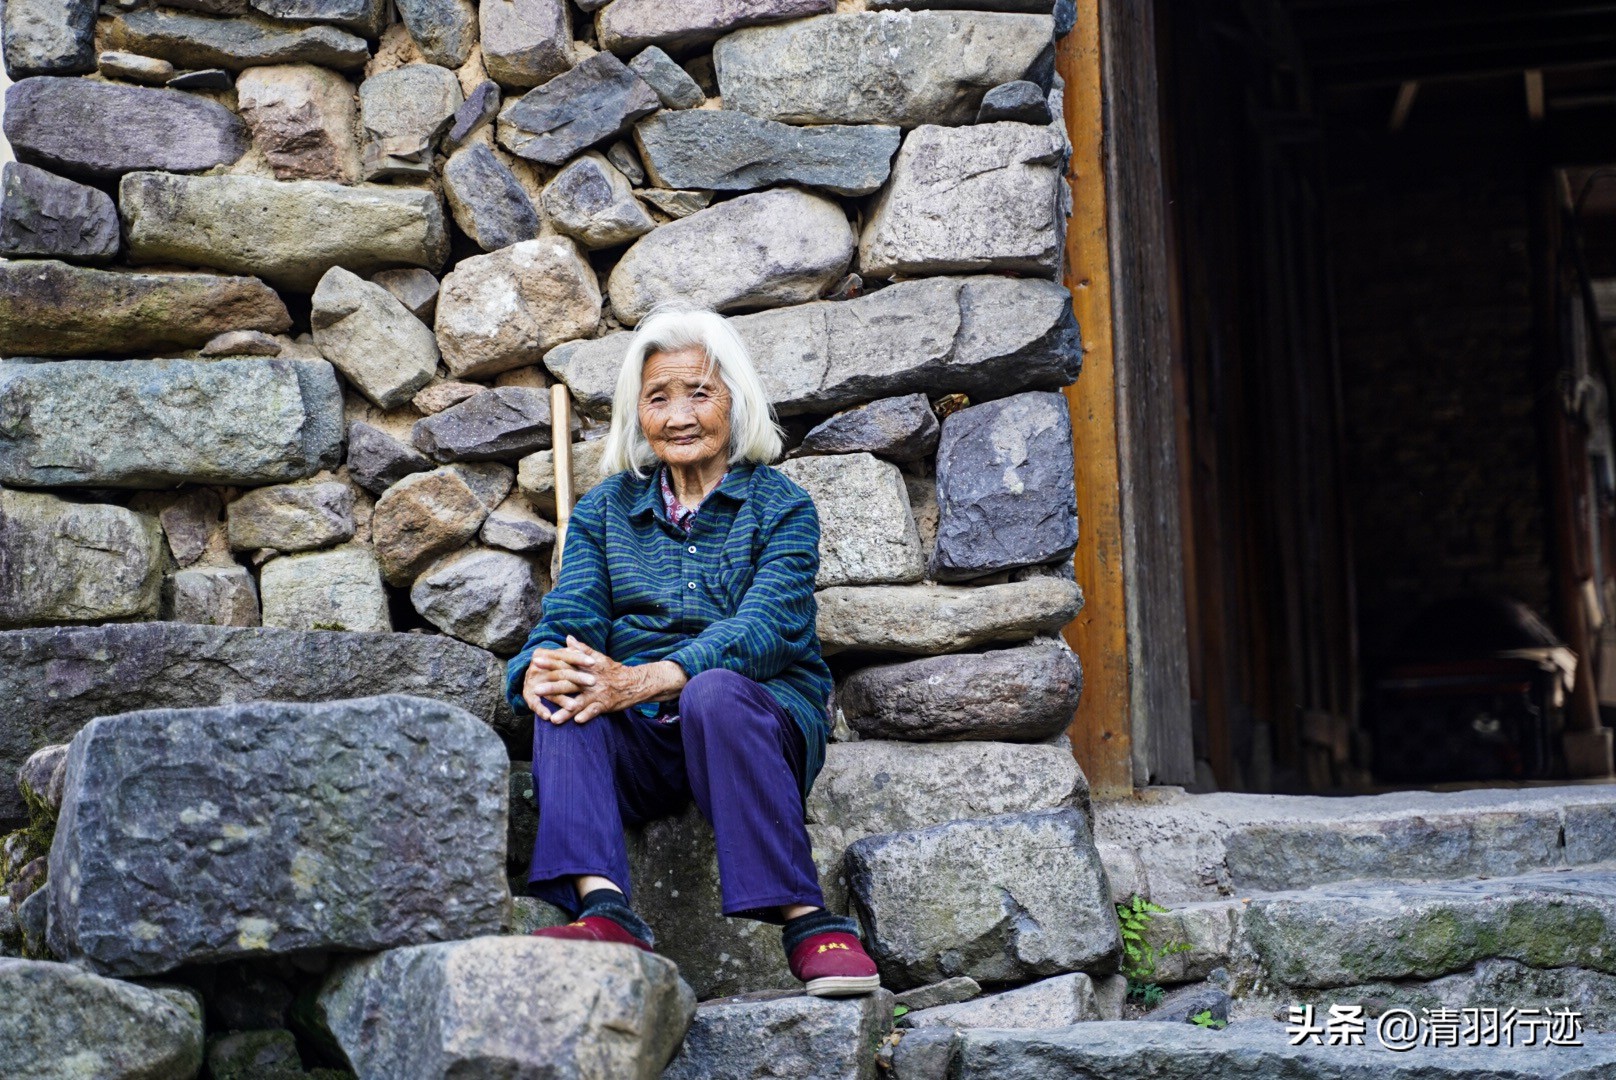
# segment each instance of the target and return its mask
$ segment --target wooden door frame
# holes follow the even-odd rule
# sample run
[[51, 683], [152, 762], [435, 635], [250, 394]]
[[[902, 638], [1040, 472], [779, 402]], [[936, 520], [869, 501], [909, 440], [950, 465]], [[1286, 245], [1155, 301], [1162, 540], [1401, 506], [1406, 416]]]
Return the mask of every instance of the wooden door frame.
[[1080, 537], [1073, 564], [1086, 598], [1083, 613], [1063, 630], [1084, 668], [1084, 694], [1069, 731], [1075, 754], [1096, 796], [1122, 796], [1147, 783], [1188, 783], [1194, 780], [1174, 384], [1162, 175], [1153, 0], [1077, 0], [1077, 23], [1056, 49], [1065, 124], [1073, 148], [1067, 175], [1074, 201], [1066, 238], [1066, 275], [1085, 350], [1082, 375], [1066, 392], [1072, 418]]

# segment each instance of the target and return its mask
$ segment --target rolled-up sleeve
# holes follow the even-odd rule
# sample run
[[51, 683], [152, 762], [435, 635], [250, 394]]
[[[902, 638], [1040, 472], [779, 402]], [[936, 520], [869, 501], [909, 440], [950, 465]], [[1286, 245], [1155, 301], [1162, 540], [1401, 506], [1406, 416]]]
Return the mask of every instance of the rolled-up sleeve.
[[770, 528], [752, 581], [732, 616], [714, 622], [665, 658], [678, 664], [689, 677], [718, 667], [761, 681], [773, 678], [799, 660], [813, 646], [816, 614], [814, 583], [818, 572], [820, 527], [814, 503], [805, 494], [786, 508]]
[[529, 636], [523, 648], [507, 665], [506, 695], [517, 716], [532, 716], [521, 697], [527, 669], [535, 650], [561, 647], [569, 634], [601, 652], [606, 651], [611, 624], [611, 590], [606, 561], [603, 518], [599, 501], [586, 497], [576, 507], [567, 530], [560, 576], [553, 589], [544, 596], [542, 618]]

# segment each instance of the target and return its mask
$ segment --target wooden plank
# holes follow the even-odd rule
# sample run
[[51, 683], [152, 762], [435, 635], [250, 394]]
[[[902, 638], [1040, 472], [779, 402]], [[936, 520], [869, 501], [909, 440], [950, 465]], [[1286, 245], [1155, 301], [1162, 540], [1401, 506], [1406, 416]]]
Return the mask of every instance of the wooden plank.
[[1085, 346], [1083, 373], [1067, 392], [1073, 428], [1080, 538], [1074, 559], [1077, 580], [1085, 591], [1085, 610], [1063, 632], [1084, 665], [1084, 693], [1070, 730], [1074, 753], [1096, 796], [1120, 796], [1132, 792], [1130, 702], [1113, 353], [1110, 254], [1104, 167], [1104, 119], [1099, 0], [1077, 0], [1076, 26], [1057, 46], [1057, 69], [1064, 81], [1063, 108], [1073, 151], [1067, 173], [1075, 203], [1066, 238], [1066, 279]]
[[1136, 782], [1192, 784], [1194, 772], [1183, 537], [1180, 513], [1177, 388], [1170, 308], [1171, 297], [1157, 72], [1157, 42], [1153, 3], [1106, 4], [1101, 13], [1106, 175], [1113, 325], [1112, 332], [1130, 685], [1131, 739]]

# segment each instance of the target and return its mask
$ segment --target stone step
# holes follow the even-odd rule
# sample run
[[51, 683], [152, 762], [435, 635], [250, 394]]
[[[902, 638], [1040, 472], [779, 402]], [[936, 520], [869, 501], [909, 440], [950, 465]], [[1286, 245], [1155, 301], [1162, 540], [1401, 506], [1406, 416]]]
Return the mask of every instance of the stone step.
[[1096, 1077], [1162, 1080], [1250, 1080], [1257, 1077], [1283, 1077], [1289, 1080], [1576, 1080], [1602, 1080], [1616, 1074], [1616, 1035], [1580, 1035], [1581, 1046], [1545, 1045], [1542, 1026], [1525, 1028], [1540, 1045], [1420, 1045], [1398, 1051], [1381, 1044], [1372, 1020], [1362, 1045], [1292, 1045], [1284, 1022], [1239, 1019], [1220, 1031], [1184, 1024], [1102, 1021], [1034, 1031], [983, 1029], [948, 1034], [928, 1032], [906, 1035], [893, 1052], [894, 1075], [900, 1080], [1046, 1080]]
[[1096, 803], [1093, 808], [1094, 836], [1118, 900], [1133, 893], [1170, 905], [1362, 879], [1418, 880], [1517, 875], [1537, 870], [1616, 860], [1616, 785], [1569, 786], [1441, 792], [1404, 792], [1352, 797], [1295, 796], [1221, 793], [1192, 795], [1174, 787], [1148, 788], [1140, 797]]

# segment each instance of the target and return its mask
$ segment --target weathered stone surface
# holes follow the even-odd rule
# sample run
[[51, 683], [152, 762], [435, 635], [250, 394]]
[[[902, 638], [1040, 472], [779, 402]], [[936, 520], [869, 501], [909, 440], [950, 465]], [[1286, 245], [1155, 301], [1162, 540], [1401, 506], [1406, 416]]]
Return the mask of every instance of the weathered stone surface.
[[386, 490], [377, 502], [372, 519], [372, 535], [387, 583], [406, 586], [438, 556], [460, 547], [478, 532], [490, 508], [484, 505], [460, 473], [449, 467], [408, 475]]
[[98, 70], [105, 77], [111, 79], [121, 79], [148, 85], [163, 86], [175, 73], [174, 65], [165, 60], [140, 56], [136, 54], [116, 51], [108, 51], [100, 54], [97, 61]]
[[966, 976], [957, 976], [935, 983], [902, 992], [895, 996], [894, 1004], [914, 1012], [969, 1001], [981, 995], [981, 987], [972, 979]]
[[119, 355], [199, 346], [221, 331], [248, 328], [280, 333], [291, 327], [288, 311], [276, 293], [257, 278], [207, 274], [116, 271], [79, 267], [53, 260], [0, 262], [0, 353], [11, 356]]
[[450, 157], [443, 170], [444, 189], [455, 221], [477, 245], [487, 252], [538, 237], [540, 220], [531, 200], [511, 170], [485, 145], [477, 143], [461, 148]]
[[541, 599], [549, 583], [533, 560], [511, 552], [471, 549], [437, 563], [416, 579], [409, 594], [416, 611], [445, 633], [501, 655], [515, 655], [541, 615]]
[[1066, 151], [1061, 137], [1050, 127], [1010, 123], [992, 123], [960, 128], [925, 125], [909, 133], [892, 166], [892, 178], [872, 209], [860, 241], [859, 270], [866, 277], [883, 278], [957, 272], [1005, 271], [1052, 277], [1060, 267], [1066, 222], [1061, 197], [1061, 170]]
[[324, 180], [351, 183], [360, 176], [353, 86], [338, 72], [311, 64], [283, 64], [247, 68], [236, 82], [239, 107], [252, 132], [254, 142], [263, 152], [278, 180]]
[[651, 188], [636, 193], [662, 213], [675, 220], [690, 216], [709, 206], [712, 200], [713, 191], [686, 191]]
[[106, 193], [56, 176], [34, 166], [8, 161], [0, 174], [0, 256], [11, 257], [57, 258], [100, 263], [117, 257], [119, 247], [119, 226], [115, 205]]
[[69, 502], [48, 494], [0, 489], [0, 628], [155, 616], [162, 576], [163, 543], [156, 518], [107, 504]]
[[549, 394], [545, 391], [515, 386], [495, 388], [476, 395], [448, 409], [415, 422], [412, 438], [417, 449], [439, 462], [466, 461], [511, 460], [551, 445]]
[[230, 90], [233, 85], [233, 78], [229, 71], [219, 68], [209, 68], [193, 71], [180, 71], [166, 83], [168, 88], [179, 90]]
[[158, 169], [170, 172], [195, 172], [235, 162], [248, 149], [248, 132], [239, 118], [217, 103], [182, 92], [81, 79], [42, 76], [19, 81], [6, 90], [5, 133], [19, 160], [73, 176], [108, 178], [139, 169]]
[[694, 997], [672, 962], [636, 949], [522, 937], [486, 937], [396, 950], [344, 964], [329, 978], [314, 1007], [319, 1019], [360, 1076], [469, 1076], [613, 1078], [655, 1080], [678, 1048], [694, 1012]]
[[[521, 492], [538, 511], [555, 516], [556, 502], [553, 451], [545, 450], [525, 457], [519, 462], [518, 483]], [[606, 443], [599, 439], [572, 443], [572, 490], [574, 503], [603, 479], [600, 468]]]
[[827, 652], [850, 647], [922, 655], [950, 653], [990, 643], [1024, 641], [1041, 634], [1054, 632], [1076, 617], [1083, 605], [1082, 591], [1073, 581], [1043, 577], [1024, 581], [977, 587], [939, 586], [883, 586], [831, 588], [818, 593], [818, 633]]
[[1616, 874], [1608, 870], [1581, 869], [1504, 878], [1413, 884], [1345, 884], [1256, 897], [1247, 905], [1243, 920], [1246, 939], [1271, 985], [1307, 987], [1343, 986], [1380, 980], [1431, 979], [1461, 971], [1484, 959], [1510, 959], [1538, 968], [1580, 967], [1616, 975]]
[[467, 0], [402, 0], [397, 5], [400, 16], [412, 39], [427, 62], [450, 68], [458, 67], [466, 62], [477, 42], [478, 34], [476, 7]]
[[370, 55], [364, 38], [328, 25], [293, 27], [255, 16], [220, 19], [150, 7], [116, 17], [109, 28], [108, 42], [116, 48], [165, 59], [182, 68], [220, 68], [236, 73], [253, 66], [288, 63], [309, 63], [344, 71], [362, 67]]
[[656, 226], [650, 215], [635, 197], [629, 180], [602, 155], [589, 151], [570, 163], [544, 188], [540, 201], [547, 216], [558, 231], [575, 239], [586, 248], [597, 249], [624, 244], [651, 231]]
[[456, 75], [447, 68], [431, 63], [415, 63], [368, 77], [359, 86], [360, 119], [364, 134], [362, 159], [365, 180], [431, 175], [434, 151], [444, 134], [448, 131], [464, 98]]
[[813, 998], [788, 991], [768, 992], [708, 1001], [700, 1005], [682, 1047], [663, 1075], [664, 1080], [761, 1080], [786, 1076], [803, 1080], [876, 1080], [875, 1050], [892, 1029], [893, 996], [885, 989], [863, 996], [840, 999]]
[[8, 1004], [0, 1013], [0, 1060], [21, 1071], [12, 1074], [45, 1080], [67, 1080], [78, 1077], [196, 1077], [203, 1064], [203, 1018], [199, 1000], [189, 992], [172, 988], [150, 988], [95, 975], [68, 964], [0, 958], [0, 999]]
[[246, 0], [252, 9], [277, 20], [324, 23], [329, 23], [349, 29], [362, 36], [372, 38], [379, 37], [387, 22], [386, 6], [381, 0]]
[[628, 66], [653, 89], [665, 109], [689, 109], [698, 107], [704, 103], [705, 95], [694, 79], [665, 52], [656, 46], [649, 46], [630, 61]]
[[379, 428], [361, 421], [355, 421], [349, 425], [347, 468], [354, 482], [377, 496], [407, 475], [430, 470], [434, 463], [409, 445]]
[[1059, 640], [1039, 640], [1022, 647], [936, 657], [865, 668], [853, 673], [840, 684], [837, 700], [849, 724], [862, 738], [916, 740], [990, 739], [1008, 741], [1029, 741], [1051, 737], [1068, 728], [1082, 693], [1082, 673], [1077, 657]]
[[936, 417], [925, 395], [918, 393], [899, 397], [885, 398], [836, 414], [809, 431], [792, 455], [870, 453], [881, 457], [904, 462], [918, 461], [929, 456], [936, 449], [940, 428]]
[[319, 181], [282, 182], [244, 175], [186, 177], [157, 173], [134, 173], [122, 179], [119, 202], [133, 261], [177, 262], [256, 273], [276, 286], [311, 292], [327, 270], [336, 265], [361, 275], [396, 266], [440, 267], [448, 252], [448, 233], [439, 201], [431, 191], [370, 185], [350, 187]]
[[65, 76], [85, 74], [95, 70], [94, 29], [96, 5], [88, 0], [15, 0], [6, 4], [3, 15], [4, 65], [10, 79], [19, 80], [32, 76], [50, 75]]
[[1066, 746], [1057, 744], [1027, 745], [975, 742], [943, 746], [864, 740], [829, 745], [824, 768], [809, 796], [806, 813], [809, 824], [835, 830], [844, 844], [873, 835], [928, 827], [961, 818], [982, 818], [1028, 810], [1088, 805], [1087, 783]]
[[606, 159], [636, 186], [644, 185], [646, 179], [642, 165], [635, 150], [624, 140], [620, 139], [612, 144], [605, 153]]
[[178, 622], [204, 625], [254, 627], [261, 624], [260, 607], [256, 584], [247, 569], [241, 566], [217, 567], [208, 566], [179, 570], [173, 577], [173, 619]]
[[944, 1027], [958, 1029], [981, 1028], [1049, 1028], [1102, 1019], [1093, 983], [1087, 974], [1075, 973], [1043, 980], [1024, 987], [962, 1003], [945, 1005], [913, 1011], [903, 1016], [903, 1024], [911, 1028]]
[[[860, 298], [757, 313], [736, 318], [733, 326], [748, 345], [771, 403], [781, 415], [828, 412], [877, 398], [910, 393], [962, 393], [993, 397], [1028, 389], [1058, 389], [1074, 381], [1080, 368], [1081, 345], [1067, 290], [1051, 282], [997, 277], [934, 278], [897, 284]], [[592, 340], [567, 343], [544, 357], [547, 368], [570, 387], [583, 413], [599, 418], [608, 417], [614, 384], [631, 335], [621, 332]]]
[[503, 463], [488, 461], [484, 462], [461, 462], [445, 467], [450, 471], [459, 476], [486, 510], [491, 511], [505, 501], [515, 485], [515, 469]]
[[355, 532], [353, 488], [341, 482], [325, 481], [269, 486], [248, 491], [228, 506], [228, 537], [231, 548], [238, 551], [269, 549], [285, 553], [314, 550], [350, 540]]
[[503, 699], [503, 665], [486, 652], [442, 636], [403, 634], [379, 635], [195, 626], [172, 623], [139, 623], [0, 632], [0, 689], [18, 711], [33, 718], [38, 730], [26, 731], [0, 724], [0, 820], [20, 818], [23, 804], [11, 781], [18, 767], [38, 746], [66, 742], [91, 718], [138, 708], [178, 708], [255, 700], [326, 701], [371, 691], [435, 698], [464, 708], [498, 728], [509, 729], [515, 724]]
[[313, 294], [310, 321], [316, 347], [362, 395], [383, 410], [403, 405], [434, 376], [439, 357], [435, 334], [384, 287], [363, 279], [338, 265], [325, 272]]
[[439, 286], [438, 279], [430, 271], [419, 268], [404, 268], [377, 272], [370, 277], [371, 282], [380, 285], [394, 295], [411, 313], [424, 322], [430, 322], [435, 312]]
[[177, 564], [182, 567], [194, 564], [206, 553], [214, 537], [223, 527], [223, 503], [218, 493], [208, 488], [196, 488], [165, 501], [158, 514], [167, 542]]
[[453, 380], [431, 383], [412, 398], [413, 406], [426, 416], [436, 415], [490, 389], [488, 385]]
[[1068, 4], [1071, 0], [865, 0], [866, 7], [871, 11], [926, 10], [946, 10], [957, 9], [1012, 13], [1052, 15], [1058, 9]]
[[225, 331], [209, 339], [199, 351], [199, 356], [207, 357], [250, 356], [279, 356], [282, 351], [282, 343], [272, 336], [261, 331], [248, 330]]
[[680, 51], [714, 40], [734, 29], [829, 13], [835, 10], [835, 0], [616, 0], [596, 17], [597, 30], [602, 47], [624, 55], [651, 45], [665, 46]]
[[635, 121], [657, 110], [661, 105], [653, 89], [609, 52], [592, 56], [504, 107], [499, 116], [497, 137], [502, 146], [521, 157], [550, 165], [561, 165], [577, 153], [620, 135]]
[[547, 236], [463, 260], [442, 280], [435, 326], [444, 361], [454, 378], [486, 376], [536, 363], [552, 347], [591, 332], [600, 318], [601, 298], [596, 274], [571, 240], [564, 237]]
[[69, 747], [64, 743], [43, 748], [29, 756], [18, 771], [18, 785], [25, 794], [41, 803], [53, 812], [60, 810], [62, 795], [62, 786], [65, 780], [65, 764]]
[[796, 459], [782, 463], [778, 469], [808, 491], [818, 510], [821, 528], [817, 587], [919, 582], [924, 570], [920, 542], [909, 506], [907, 491], [896, 466], [861, 453]]
[[948, 823], [924, 829], [869, 837], [848, 848], [847, 861], [851, 891], [885, 984], [904, 989], [962, 973], [983, 982], [1017, 981], [1080, 970], [1103, 973], [1114, 970], [1121, 953], [1120, 931], [1083, 813], [1064, 808]]
[[301, 1080], [306, 1076], [297, 1048], [295, 1036], [287, 1029], [236, 1031], [226, 1035], [210, 1037], [207, 1047], [208, 1074], [215, 1080]]
[[943, 424], [937, 459], [939, 526], [932, 571], [938, 580], [962, 580], [1010, 568], [1054, 562], [1069, 557], [1077, 544], [1076, 502], [1069, 407], [1063, 395], [1049, 392], [1028, 392], [964, 409], [949, 416]]
[[503, 872], [508, 758], [493, 731], [465, 710], [426, 699], [390, 696], [317, 704], [264, 703], [126, 714], [96, 719], [72, 742], [49, 882], [52, 950], [108, 975], [152, 975], [189, 963], [325, 949], [370, 951], [499, 931], [508, 894]]
[[491, 80], [485, 80], [469, 92], [465, 100], [456, 112], [453, 124], [444, 138], [443, 144], [446, 151], [452, 151], [466, 144], [471, 137], [494, 119], [500, 108], [500, 92], [498, 84]]
[[851, 259], [853, 235], [841, 206], [828, 199], [789, 187], [740, 196], [659, 228], [636, 242], [617, 263], [606, 283], [616, 317], [628, 325], [636, 324], [655, 304], [676, 298], [724, 311], [801, 303], [817, 298], [842, 278]]
[[[1228, 1021], [1231, 1001], [1229, 994], [1221, 988], [1207, 984], [1193, 984], [1177, 988], [1167, 993], [1157, 1006], [1142, 1018], [1151, 1022], [1185, 1023], [1191, 1022], [1191, 1017], [1203, 1012], [1209, 1013], [1212, 1019]], [[1013, 1025], [992, 1025], [997, 1026], [1017, 1026]]]
[[6, 362], [0, 365], [0, 482], [20, 486], [167, 487], [187, 482], [259, 484], [301, 479], [340, 460], [342, 431], [340, 394], [333, 370], [324, 362], [255, 358], [208, 361], [173, 360]]
[[893, 153], [899, 149], [900, 128], [877, 125], [795, 127], [732, 110], [663, 111], [638, 123], [634, 138], [651, 181], [658, 187], [746, 191], [781, 183], [820, 187], [837, 194], [852, 196], [871, 194], [886, 182]]
[[483, 0], [478, 9], [483, 60], [490, 78], [504, 86], [528, 88], [540, 85], [568, 70], [573, 62], [573, 38], [570, 12], [565, 0]]
[[1052, 42], [1053, 22], [1046, 16], [953, 11], [912, 13], [852, 13], [809, 19], [783, 26], [748, 29], [727, 36], [715, 46], [714, 59], [725, 107], [788, 123], [895, 123], [909, 128], [921, 124], [970, 124], [985, 93], [994, 86], [1026, 77]]
[[262, 618], [264, 626], [298, 630], [346, 631], [384, 633], [392, 630], [387, 597], [382, 583], [380, 565], [373, 548], [351, 544], [332, 549], [274, 558], [263, 565], [260, 574]]
[[554, 545], [557, 534], [556, 527], [536, 514], [521, 497], [513, 495], [488, 515], [479, 533], [481, 541], [490, 546], [520, 553], [535, 553]]
[[1006, 121], [1037, 125], [1047, 125], [1053, 121], [1046, 91], [1037, 83], [1019, 79], [994, 88], [985, 95], [979, 108], [976, 121], [978, 125]]

